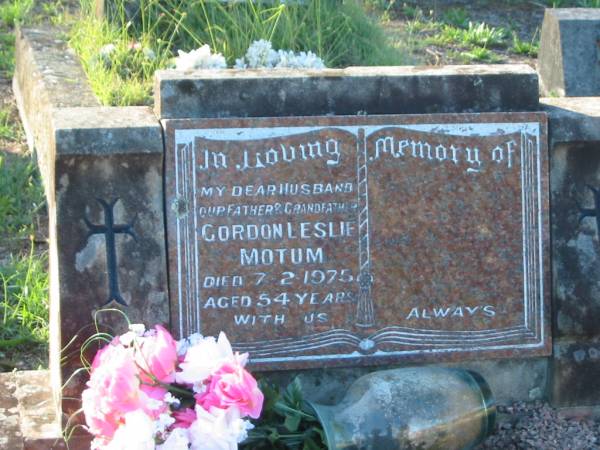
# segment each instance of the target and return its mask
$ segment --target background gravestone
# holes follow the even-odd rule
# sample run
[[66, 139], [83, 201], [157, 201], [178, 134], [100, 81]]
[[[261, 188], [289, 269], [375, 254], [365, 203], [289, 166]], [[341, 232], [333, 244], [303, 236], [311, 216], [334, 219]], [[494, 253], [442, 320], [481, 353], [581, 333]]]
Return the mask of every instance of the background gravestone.
[[546, 9], [541, 33], [538, 66], [542, 94], [549, 96], [567, 96], [571, 97], [600, 95], [600, 8], [553, 8]]

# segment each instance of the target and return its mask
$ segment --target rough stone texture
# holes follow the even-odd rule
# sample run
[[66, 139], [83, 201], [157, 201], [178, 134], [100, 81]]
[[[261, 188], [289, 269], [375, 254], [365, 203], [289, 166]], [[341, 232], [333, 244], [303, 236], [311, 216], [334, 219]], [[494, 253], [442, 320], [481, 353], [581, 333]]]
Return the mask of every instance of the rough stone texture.
[[20, 117], [24, 125], [28, 143], [30, 149], [36, 149], [37, 155], [47, 194], [51, 189], [50, 164], [53, 113], [55, 109], [66, 107], [88, 107], [99, 106], [99, 103], [86, 80], [86, 76], [74, 52], [69, 49], [59, 30], [52, 28], [23, 29], [18, 28], [16, 32], [15, 69], [13, 88], [19, 109]]
[[74, 54], [69, 50], [59, 31], [53, 28], [38, 28], [34, 29], [16, 29], [15, 70], [13, 81], [13, 88], [19, 109], [19, 113], [26, 132], [29, 147], [35, 152], [42, 177], [48, 205], [49, 221], [49, 245], [50, 311], [50, 342], [49, 346], [51, 382], [56, 396], [59, 396], [62, 383], [60, 375], [61, 348], [59, 283], [58, 276], [58, 260], [56, 242], [56, 208], [54, 182], [55, 140], [53, 126], [55, 112], [62, 107], [93, 107], [99, 105], [88, 84], [83, 70]]
[[[80, 335], [73, 349], [89, 334], [95, 312], [104, 307], [116, 307], [124, 311], [133, 323], [169, 324], [169, 307], [167, 298], [162, 185], [162, 153], [160, 131], [157, 123], [144, 125], [153, 115], [145, 109], [146, 118], [138, 124], [130, 120], [143, 110], [112, 109], [89, 109], [85, 112], [65, 109], [57, 113], [55, 174], [56, 178], [56, 220], [59, 269], [62, 347], [66, 346], [74, 336]], [[99, 316], [100, 323], [109, 328], [120, 323], [122, 328], [110, 330], [114, 333], [123, 330], [124, 323], [119, 314]], [[96, 117], [95, 127], [79, 128], [67, 119], [74, 115]], [[114, 128], [109, 124], [105, 127], [102, 121], [105, 113], [110, 113], [110, 120], [130, 124], [134, 131], [128, 135], [126, 128]], [[111, 214], [115, 232], [114, 237], [104, 232], [109, 225]], [[110, 253], [112, 239], [114, 239], [114, 254]], [[61, 123], [69, 124], [69, 128], [59, 128]], [[78, 365], [76, 356], [70, 364]], [[87, 141], [93, 150], [88, 149]]]
[[[550, 354], [547, 195], [548, 186], [545, 114], [515, 114], [298, 118], [166, 121], [166, 196], [174, 330], [180, 337], [196, 332], [213, 336], [224, 330], [235, 348], [253, 354], [253, 367], [271, 369], [390, 363], [403, 359], [422, 361], [541, 354]], [[238, 277], [224, 287], [210, 281], [225, 275]], [[337, 208], [304, 212], [296, 207], [316, 207], [331, 204]]]
[[538, 70], [540, 77], [541, 88], [543, 95], [576, 96], [595, 96], [600, 95], [600, 10], [593, 8], [573, 8], [557, 9], [546, 9], [542, 28], [538, 58]]
[[87, 107], [85, 108], [62, 108], [56, 112], [53, 118], [56, 149], [60, 156], [67, 155], [79, 155], [100, 156], [116, 154], [163, 154], [161, 129], [155, 117], [147, 107]]
[[432, 68], [402, 66], [392, 67], [353, 67], [345, 69], [295, 71], [235, 70], [182, 72], [170, 70], [156, 72], [155, 110], [160, 119], [185, 118], [305, 116], [325, 115], [392, 114], [504, 111], [529, 111], [538, 109], [538, 82], [536, 72], [527, 65], [475, 65]]
[[585, 406], [600, 405], [600, 390], [597, 383], [600, 378], [600, 342], [585, 343], [565, 340], [559, 342], [555, 342], [550, 376], [551, 386], [551, 395], [552, 403], [556, 406]]
[[600, 189], [600, 141], [592, 142], [575, 142], [554, 145], [551, 161], [551, 216], [553, 243], [553, 260], [554, 334], [556, 338], [573, 337], [589, 338], [600, 335], [598, 320], [600, 316], [600, 277], [596, 276], [600, 271], [600, 216], [595, 215], [600, 199], [600, 195], [596, 189]]
[[544, 98], [540, 99], [540, 108], [548, 113], [549, 121], [549, 148], [552, 149], [555, 144], [569, 142], [592, 141], [600, 141], [600, 97], [572, 97], [568, 98]]
[[597, 324], [600, 313], [600, 284], [596, 275], [600, 270], [600, 226], [599, 218], [600, 158], [600, 110], [598, 97], [582, 98], [542, 99], [541, 103], [549, 115], [549, 130], [551, 146], [551, 211], [553, 266], [553, 319], [554, 353], [549, 372], [551, 401], [556, 406], [600, 405], [600, 387], [597, 382], [600, 329]]
[[38, 371], [25, 371], [0, 374], [0, 418], [2, 425], [0, 432], [0, 448], [8, 450], [80, 450], [89, 449], [90, 435], [79, 434], [70, 439], [68, 443], [63, 439], [61, 428], [61, 420], [56, 408], [51, 386], [48, 382], [50, 374], [45, 370]]
[[0, 373], [0, 423], [2, 424], [0, 435], [0, 449], [21, 450], [23, 447], [23, 438], [20, 427], [20, 417], [18, 401], [14, 394], [17, 386], [14, 373]]
[[[52, 32], [21, 30], [18, 37], [17, 62], [14, 83], [20, 110], [34, 142], [48, 200], [50, 247], [50, 367], [55, 395], [59, 395], [62, 384], [80, 364], [78, 347], [94, 330], [94, 313], [103, 306], [121, 308], [133, 322], [144, 322], [148, 324], [169, 323], [169, 309], [167, 297], [162, 184], [162, 133], [158, 122], [148, 107], [112, 108], [99, 107], [90, 92], [79, 66], [63, 67], [64, 55], [50, 44], [56, 43]], [[99, 316], [100, 325], [114, 334], [124, 330], [124, 319], [118, 314]], [[78, 397], [83, 380], [77, 377], [62, 391], [63, 397]], [[78, 404], [65, 401], [61, 404], [66, 414], [78, 408]], [[72, 81], [55, 86], [54, 80], [61, 69], [61, 76]], [[112, 219], [114, 235], [108, 231]]]

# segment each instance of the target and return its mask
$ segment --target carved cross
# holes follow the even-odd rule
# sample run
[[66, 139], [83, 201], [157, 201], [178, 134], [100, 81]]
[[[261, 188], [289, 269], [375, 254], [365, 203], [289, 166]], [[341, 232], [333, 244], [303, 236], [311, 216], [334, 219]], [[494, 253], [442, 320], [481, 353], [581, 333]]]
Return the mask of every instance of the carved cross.
[[136, 218], [129, 224], [114, 224], [114, 205], [118, 202], [118, 198], [109, 203], [100, 198], [96, 198], [97, 202], [101, 204], [104, 210], [104, 225], [93, 224], [88, 218], [86, 214], [83, 219], [89, 230], [86, 239], [86, 243], [92, 235], [103, 234], [105, 238], [107, 272], [109, 285], [109, 295], [108, 300], [101, 306], [105, 306], [113, 301], [124, 306], [128, 306], [122, 297], [119, 289], [119, 285], [115, 236], [118, 234], [125, 234], [130, 236], [137, 241], [137, 239], [132, 228], [135, 222]]

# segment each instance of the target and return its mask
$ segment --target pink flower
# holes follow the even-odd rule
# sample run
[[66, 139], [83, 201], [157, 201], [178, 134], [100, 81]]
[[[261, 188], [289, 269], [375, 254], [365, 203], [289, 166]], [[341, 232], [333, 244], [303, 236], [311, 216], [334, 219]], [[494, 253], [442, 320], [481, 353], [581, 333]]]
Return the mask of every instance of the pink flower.
[[250, 373], [244, 369], [242, 365], [234, 363], [226, 363], [217, 370], [211, 378], [210, 383], [206, 392], [201, 394], [196, 394], [196, 400], [205, 410], [209, 411], [214, 407], [222, 409], [227, 409], [230, 407], [237, 407], [242, 414], [247, 415], [253, 418], [258, 418], [262, 408], [264, 397], [257, 385], [256, 381]]
[[97, 437], [110, 439], [121, 424], [126, 413], [142, 407], [144, 399], [140, 397], [138, 370], [133, 360], [132, 350], [119, 345], [111, 343], [97, 353], [92, 368], [91, 377], [87, 384], [88, 388], [82, 392], [82, 405], [89, 431]]
[[156, 380], [165, 383], [170, 383], [174, 381], [176, 364], [178, 360], [177, 353], [177, 346], [175, 341], [167, 330], [160, 325], [156, 325], [154, 332], [147, 333], [141, 340], [140, 348], [136, 353], [135, 360], [140, 369], [140, 376], [142, 383], [154, 385]]
[[112, 438], [115, 432], [124, 422], [124, 418], [127, 413], [137, 410], [142, 411], [154, 420], [169, 407], [164, 401], [166, 390], [161, 387], [154, 387], [140, 384], [140, 370], [135, 361], [135, 347], [124, 347], [117, 337], [108, 345], [98, 351], [93, 361], [90, 379], [87, 383], [87, 387], [82, 394], [82, 406], [89, 431], [100, 440], [108, 440]]
[[185, 408], [178, 411], [174, 411], [172, 414], [176, 421], [173, 425], [173, 428], [189, 428], [191, 424], [195, 421], [197, 417], [196, 413], [193, 409], [189, 408]]

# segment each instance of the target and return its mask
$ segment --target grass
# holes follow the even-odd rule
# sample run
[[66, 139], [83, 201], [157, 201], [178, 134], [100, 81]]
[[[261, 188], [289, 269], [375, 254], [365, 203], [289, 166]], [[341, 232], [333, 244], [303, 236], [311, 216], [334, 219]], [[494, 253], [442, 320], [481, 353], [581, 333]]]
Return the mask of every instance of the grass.
[[47, 352], [48, 330], [48, 292], [47, 259], [46, 254], [37, 252], [32, 241], [30, 251], [27, 255], [19, 256], [13, 256], [5, 263], [0, 265], [0, 318], [2, 326], [0, 328], [0, 350], [3, 354], [3, 359], [16, 359], [18, 354], [27, 351], [38, 356], [40, 361], [47, 359], [43, 355]]
[[[154, 59], [146, 58], [142, 51], [135, 50], [131, 45], [131, 39], [115, 26], [106, 22], [90, 17], [86, 17], [75, 23], [72, 28], [70, 36], [70, 44], [79, 55], [93, 91], [101, 102], [106, 105], [122, 106], [152, 104], [152, 83], [154, 71], [167, 65], [169, 58], [162, 53]], [[115, 44], [116, 48], [110, 58], [102, 58], [101, 49], [108, 44]], [[151, 43], [144, 41], [143, 47], [150, 48]]]
[[[47, 359], [48, 321], [48, 288], [47, 257], [45, 251], [41, 250], [35, 241], [35, 225], [39, 213], [44, 205], [44, 194], [35, 164], [26, 156], [0, 154], [0, 237], [0, 370], [11, 370], [14, 366], [33, 368], [44, 364]], [[7, 133], [12, 140], [19, 137], [18, 131], [5, 124], [0, 130]]]
[[17, 23], [24, 21], [34, 6], [34, 0], [6, 0], [0, 4], [0, 20], [5, 26], [12, 27]]
[[[39, 243], [35, 237], [38, 232], [36, 226], [45, 203], [44, 195], [36, 165], [29, 155], [8, 153], [1, 149], [7, 146], [17, 150], [22, 143], [24, 134], [13, 105], [0, 103], [0, 344], [0, 370], [11, 370], [16, 367], [34, 368], [45, 365], [47, 360], [48, 320], [48, 283], [46, 246]], [[14, 27], [20, 23], [26, 24], [38, 21], [42, 18], [56, 20], [62, 4], [58, 1], [52, 4], [46, 2], [41, 8], [31, 0], [9, 0], [0, 3], [0, 77], [5, 81], [11, 78], [14, 67]]]
[[0, 28], [0, 75], [4, 74], [8, 77], [12, 76], [12, 74], [14, 67], [14, 37], [11, 32], [5, 31]]
[[[505, 26], [493, 26], [485, 22], [472, 20], [471, 14], [477, 15], [477, 11], [471, 12], [462, 7], [450, 7], [424, 11], [418, 2], [413, 1], [396, 7], [390, 12], [403, 24], [392, 31], [407, 43], [405, 51], [412, 55], [422, 64], [446, 64], [499, 63], [516, 60], [520, 56], [531, 58], [536, 57], [539, 46], [539, 34], [537, 31], [530, 40], [522, 40], [515, 29], [516, 24], [510, 23]], [[508, 4], [521, 4], [515, 0], [504, 0]]]
[[35, 163], [28, 157], [13, 155], [7, 163], [8, 156], [0, 154], [0, 216], [2, 220], [0, 224], [0, 236], [4, 244], [13, 239], [23, 239], [34, 232], [35, 218], [45, 204], [43, 189], [40, 181]]
[[543, 0], [539, 2], [548, 7], [555, 8], [580, 7], [585, 8], [600, 8], [600, 0]]
[[444, 24], [441, 28], [440, 32], [429, 39], [431, 43], [442, 46], [450, 44], [468, 47], [477, 48], [506, 47], [505, 39], [507, 32], [502, 28], [497, 28], [491, 27], [482, 22], [478, 23], [469, 22], [466, 29], [461, 28], [450, 25]]
[[513, 43], [511, 49], [513, 53], [530, 57], [537, 57], [539, 49], [539, 42], [536, 42], [535, 35], [531, 42], [523, 41], [520, 39], [516, 33], [513, 33]]
[[[322, 58], [328, 67], [343, 67], [353, 65], [388, 65], [402, 63], [403, 55], [390, 45], [382, 29], [369, 17], [355, 0], [308, 0], [304, 2], [276, 3], [272, 2], [224, 2], [212, 0], [148, 0], [142, 3], [141, 9], [132, 11], [127, 9], [125, 0], [118, 0], [111, 15], [113, 23], [101, 22], [91, 17], [89, 5], [83, 8], [88, 12], [82, 20], [76, 23], [71, 35], [70, 43], [80, 56], [94, 91], [103, 103], [109, 105], [145, 104], [151, 101], [150, 95], [154, 70], [168, 66], [170, 60], [179, 49], [187, 51], [208, 43], [214, 52], [222, 53], [230, 65], [243, 55], [254, 40], [263, 39], [271, 41], [274, 48], [298, 51], [312, 51]], [[107, 58], [101, 55], [102, 46], [112, 44], [118, 49]], [[143, 58], [144, 51], [131, 51], [132, 43], [141, 49], [153, 54], [155, 58]]]

